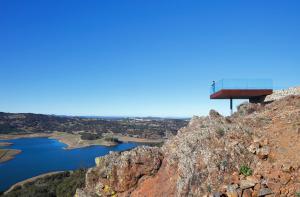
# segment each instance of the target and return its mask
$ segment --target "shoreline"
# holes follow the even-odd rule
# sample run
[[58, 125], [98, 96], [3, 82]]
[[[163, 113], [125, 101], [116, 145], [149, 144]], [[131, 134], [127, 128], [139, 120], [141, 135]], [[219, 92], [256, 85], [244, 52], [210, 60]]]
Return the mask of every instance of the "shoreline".
[[78, 148], [82, 148], [96, 145], [105, 146], [113, 146], [117, 145], [117, 143], [111, 142], [106, 141], [102, 139], [92, 140], [82, 140], [80, 134], [73, 134], [62, 132], [54, 132], [47, 138], [57, 140], [62, 143], [68, 145], [63, 149], [70, 150]]
[[[115, 142], [105, 141], [104, 139], [88, 140], [82, 140], [80, 134], [72, 134], [64, 132], [54, 132], [50, 133], [39, 133], [17, 134], [0, 134], [0, 140], [8, 140], [24, 138], [33, 138], [44, 137], [57, 140], [62, 143], [67, 145], [63, 149], [69, 150], [97, 145], [104, 146], [115, 146], [119, 143]], [[153, 144], [158, 144], [163, 142], [165, 140], [154, 139], [138, 138], [120, 135], [116, 135], [113, 137], [116, 137], [119, 141], [123, 143], [130, 142], [134, 143]], [[7, 143], [13, 144], [9, 142], [3, 142], [7, 144], [9, 144]]]
[[5, 190], [3, 194], [7, 194], [8, 193], [14, 189], [18, 186], [22, 186], [27, 183], [30, 182], [32, 182], [40, 178], [47, 177], [45, 176], [52, 175], [56, 174], [61, 173], [66, 171], [52, 171], [54, 172], [49, 172], [38, 175], [24, 180], [18, 182], [9, 187], [7, 190]]
[[[81, 140], [80, 134], [73, 134], [61, 132], [54, 132], [52, 133], [40, 133], [18, 134], [0, 134], [0, 140], [9, 140], [25, 138], [45, 138], [54, 139], [66, 145], [63, 149], [68, 150], [79, 148], [87, 147], [96, 145], [105, 146], [114, 146], [119, 143], [106, 141], [104, 139], [90, 140]], [[0, 142], [0, 164], [11, 160], [15, 158], [15, 156], [22, 153], [22, 151], [15, 149], [3, 148], [1, 147], [9, 146], [13, 144], [12, 142]], [[122, 143], [129, 143], [127, 142], [146, 144], [157, 144], [163, 142], [163, 140], [159, 140], [140, 138], [128, 137], [130, 136], [115, 135], [114, 137], [118, 139]], [[32, 177], [16, 183], [9, 187], [7, 190], [3, 191], [4, 194], [10, 192], [16, 187], [43, 177], [46, 176], [62, 172], [64, 171], [55, 171], [51, 172]]]
[[73, 134], [62, 132], [54, 132], [50, 133], [38, 133], [18, 134], [0, 134], [0, 140], [9, 140], [25, 138], [41, 138], [39, 137], [45, 138], [54, 139], [66, 145], [67, 146], [63, 149], [70, 150], [78, 148], [82, 148], [91, 146], [95, 145], [106, 146], [113, 146], [117, 145], [117, 143], [109, 142], [102, 139], [92, 140], [83, 140], [81, 139], [79, 134]]
[[164, 140], [159, 139], [155, 139], [139, 138], [131, 137], [127, 136], [117, 135], [114, 137], [118, 138], [119, 141], [124, 142], [133, 142], [137, 143], [152, 144], [156, 144], [156, 143], [158, 144], [164, 142]]

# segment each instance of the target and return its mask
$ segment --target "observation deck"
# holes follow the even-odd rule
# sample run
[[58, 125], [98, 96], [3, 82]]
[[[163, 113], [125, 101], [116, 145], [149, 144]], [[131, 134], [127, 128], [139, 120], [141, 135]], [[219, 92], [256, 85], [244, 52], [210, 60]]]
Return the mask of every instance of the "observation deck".
[[213, 83], [210, 90], [210, 99], [230, 99], [230, 108], [232, 112], [232, 99], [249, 99], [249, 102], [254, 103], [258, 103], [263, 102], [266, 96], [272, 94], [273, 92], [273, 81], [270, 79], [223, 79], [221, 80]]

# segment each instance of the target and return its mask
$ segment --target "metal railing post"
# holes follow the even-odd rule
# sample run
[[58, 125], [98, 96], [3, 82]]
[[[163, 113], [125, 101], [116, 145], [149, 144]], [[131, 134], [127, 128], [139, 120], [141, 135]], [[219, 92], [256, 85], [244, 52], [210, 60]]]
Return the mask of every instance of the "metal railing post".
[[231, 116], [233, 113], [233, 100], [234, 99], [230, 98], [230, 104]]

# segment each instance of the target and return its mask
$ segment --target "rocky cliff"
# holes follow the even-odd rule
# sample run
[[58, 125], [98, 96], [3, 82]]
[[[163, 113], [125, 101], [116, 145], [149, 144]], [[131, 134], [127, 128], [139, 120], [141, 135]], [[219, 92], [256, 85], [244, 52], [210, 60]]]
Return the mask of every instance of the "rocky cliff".
[[260, 104], [253, 104], [245, 103], [238, 107], [238, 111], [230, 117], [224, 117], [217, 112], [212, 110], [208, 117], [193, 117], [187, 126], [179, 130], [177, 135], [167, 141], [162, 148], [146, 147], [139, 147], [130, 151], [119, 153], [114, 152], [104, 157], [96, 158], [96, 167], [90, 169], [86, 175], [86, 187], [77, 189], [76, 196], [227, 196], [232, 197], [241, 196], [245, 197], [252, 196], [300, 196], [300, 96], [296, 95], [284, 96], [286, 97], [272, 97], [274, 101], [270, 103]]

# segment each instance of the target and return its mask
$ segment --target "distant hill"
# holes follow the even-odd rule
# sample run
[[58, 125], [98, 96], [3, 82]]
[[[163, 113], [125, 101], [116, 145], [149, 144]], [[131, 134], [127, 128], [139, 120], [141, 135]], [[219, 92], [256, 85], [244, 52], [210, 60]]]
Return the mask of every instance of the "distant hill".
[[149, 138], [156, 139], [164, 137], [171, 134], [176, 134], [179, 129], [187, 125], [187, 121], [183, 119], [149, 118], [127, 118], [115, 117], [111, 118], [107, 117], [82, 117], [62, 116], [26, 113], [10, 113], [0, 112], [0, 134], [17, 133], [22, 133], [51, 132], [56, 131], [72, 133], [76, 132], [91, 133], [95, 136], [100, 136], [104, 133], [111, 133], [120, 134], [137, 137]]

